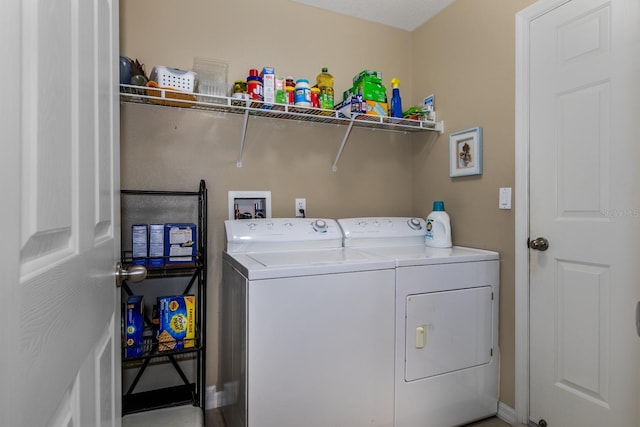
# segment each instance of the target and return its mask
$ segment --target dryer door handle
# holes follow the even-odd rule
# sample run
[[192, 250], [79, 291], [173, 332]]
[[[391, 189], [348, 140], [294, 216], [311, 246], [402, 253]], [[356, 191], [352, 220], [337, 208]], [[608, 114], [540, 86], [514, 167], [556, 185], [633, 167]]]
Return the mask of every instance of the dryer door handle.
[[425, 347], [426, 345], [426, 339], [427, 339], [426, 335], [427, 329], [426, 325], [421, 325], [417, 327], [416, 326], [415, 335], [415, 343], [416, 348], [420, 349]]

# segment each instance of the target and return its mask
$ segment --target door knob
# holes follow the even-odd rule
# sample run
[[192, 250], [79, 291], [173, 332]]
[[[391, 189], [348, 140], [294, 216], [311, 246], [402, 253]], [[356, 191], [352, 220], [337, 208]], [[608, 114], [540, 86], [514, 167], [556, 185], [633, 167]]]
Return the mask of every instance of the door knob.
[[543, 237], [539, 237], [537, 238], [529, 241], [529, 248], [532, 249], [536, 250], [545, 251], [549, 248], [549, 243], [547, 239]]
[[116, 286], [119, 288], [124, 280], [128, 280], [135, 283], [143, 281], [147, 276], [147, 270], [144, 266], [138, 265], [132, 265], [126, 268], [122, 266], [122, 264], [118, 262], [116, 266], [115, 276], [116, 280]]

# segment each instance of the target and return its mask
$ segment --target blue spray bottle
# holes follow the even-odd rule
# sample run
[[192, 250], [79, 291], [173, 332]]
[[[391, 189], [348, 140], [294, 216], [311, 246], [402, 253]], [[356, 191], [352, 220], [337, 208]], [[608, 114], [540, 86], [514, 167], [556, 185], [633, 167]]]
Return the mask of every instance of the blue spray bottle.
[[399, 80], [396, 78], [392, 78], [391, 81], [392, 88], [391, 111], [391, 117], [398, 118], [403, 118], [402, 103], [399, 88]]

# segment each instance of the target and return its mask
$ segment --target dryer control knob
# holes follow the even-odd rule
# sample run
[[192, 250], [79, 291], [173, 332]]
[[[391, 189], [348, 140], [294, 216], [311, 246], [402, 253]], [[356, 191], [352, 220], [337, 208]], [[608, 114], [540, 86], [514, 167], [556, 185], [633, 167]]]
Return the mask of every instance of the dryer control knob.
[[326, 232], [328, 227], [326, 221], [320, 219], [313, 221], [313, 227], [315, 231], [320, 232]]
[[416, 230], [420, 230], [421, 228], [421, 223], [419, 219], [414, 217], [414, 218], [409, 219], [407, 222], [410, 228]]

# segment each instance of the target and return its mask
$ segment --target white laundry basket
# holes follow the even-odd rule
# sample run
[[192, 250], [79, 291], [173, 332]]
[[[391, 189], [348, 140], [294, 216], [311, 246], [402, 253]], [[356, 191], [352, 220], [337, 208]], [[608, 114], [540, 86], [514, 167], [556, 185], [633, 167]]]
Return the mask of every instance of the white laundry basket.
[[170, 87], [179, 90], [191, 93], [194, 91], [195, 87], [196, 73], [192, 71], [181, 70], [176, 68], [172, 68], [163, 66], [154, 67], [150, 76], [150, 80], [157, 82], [160, 87]]

